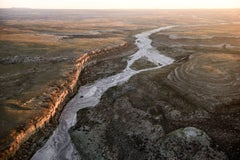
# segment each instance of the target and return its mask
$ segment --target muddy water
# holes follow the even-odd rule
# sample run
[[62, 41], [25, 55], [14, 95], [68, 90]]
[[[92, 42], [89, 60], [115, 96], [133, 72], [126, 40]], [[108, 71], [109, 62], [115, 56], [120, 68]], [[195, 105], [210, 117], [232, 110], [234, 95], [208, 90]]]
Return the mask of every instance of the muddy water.
[[[111, 87], [119, 85], [127, 81], [131, 77], [136, 74], [141, 72], [160, 68], [167, 65], [171, 64], [174, 60], [170, 58], [160, 54], [151, 44], [153, 42], [149, 38], [150, 35], [157, 32], [172, 28], [174, 26], [168, 26], [152, 30], [141, 33], [136, 35], [136, 44], [139, 49], [136, 53], [129, 57], [128, 63], [126, 68], [120, 73], [97, 81], [95, 83], [84, 86], [81, 87], [75, 97], [70, 100], [63, 111], [60, 118], [58, 126], [52, 135], [41, 149], [36, 152], [32, 159], [33, 160], [64, 160], [62, 159], [76, 160], [81, 159], [71, 142], [70, 136], [68, 131], [71, 127], [75, 125], [76, 121], [76, 116], [78, 111], [83, 108], [89, 107], [93, 107], [98, 104], [102, 95], [105, 91]], [[131, 69], [130, 67], [134, 62], [143, 57], [147, 57], [148, 60], [158, 66], [157, 67], [140, 70], [136, 71]]]

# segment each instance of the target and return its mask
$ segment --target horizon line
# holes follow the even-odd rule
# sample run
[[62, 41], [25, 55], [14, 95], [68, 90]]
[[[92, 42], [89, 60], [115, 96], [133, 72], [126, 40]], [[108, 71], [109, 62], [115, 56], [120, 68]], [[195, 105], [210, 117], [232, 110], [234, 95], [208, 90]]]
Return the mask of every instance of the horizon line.
[[53, 10], [205, 10], [203, 9], [210, 10], [225, 10], [240, 9], [240, 8], [37, 8], [21, 7], [1, 7], [0, 5], [0, 9], [26, 9], [39, 10], [37, 9], [42, 10], [50, 10], [48, 9]]

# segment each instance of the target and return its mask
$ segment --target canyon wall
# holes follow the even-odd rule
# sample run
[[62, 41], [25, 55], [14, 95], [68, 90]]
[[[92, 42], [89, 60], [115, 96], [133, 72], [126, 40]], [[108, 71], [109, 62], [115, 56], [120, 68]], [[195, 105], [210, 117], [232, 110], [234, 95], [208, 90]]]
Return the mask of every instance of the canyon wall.
[[[22, 150], [22, 147], [25, 151], [30, 147], [32, 151], [38, 147], [36, 140], [38, 141], [41, 139], [40, 135], [45, 137], [50, 135], [51, 130], [46, 131], [42, 131], [46, 127], [52, 123], [56, 126], [58, 119], [63, 108], [67, 101], [76, 93], [78, 88], [80, 85], [79, 81], [79, 77], [82, 71], [86, 66], [96, 62], [99, 56], [112, 52], [118, 52], [128, 47], [130, 45], [126, 42], [119, 45], [102, 49], [95, 50], [88, 53], [83, 54], [80, 58], [76, 60], [75, 68], [70, 72], [67, 77], [62, 83], [58, 83], [54, 86], [50, 87], [43, 95], [44, 98], [41, 97], [42, 104], [40, 104], [43, 109], [41, 111], [35, 118], [30, 120], [24, 124], [21, 128], [17, 129], [11, 133], [9, 138], [7, 141], [6, 147], [1, 151], [0, 159], [5, 159], [14, 158], [14, 156], [19, 149]], [[42, 132], [39, 136], [39, 132]], [[46, 132], [46, 135], [42, 134]], [[27, 152], [32, 152], [31, 150]], [[21, 154], [20, 152], [16, 154]]]

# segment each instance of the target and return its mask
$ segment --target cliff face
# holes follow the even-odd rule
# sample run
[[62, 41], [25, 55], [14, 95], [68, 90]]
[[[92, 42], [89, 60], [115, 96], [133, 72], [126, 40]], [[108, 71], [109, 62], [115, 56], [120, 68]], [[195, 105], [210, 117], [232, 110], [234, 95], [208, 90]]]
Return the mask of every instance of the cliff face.
[[[76, 92], [80, 84], [79, 82], [79, 78], [83, 69], [88, 65], [92, 63], [96, 63], [97, 59], [101, 56], [105, 54], [109, 54], [113, 52], [121, 52], [122, 50], [126, 50], [130, 47], [127, 43], [123, 43], [118, 46], [105, 48], [106, 49], [96, 50], [85, 54], [76, 60], [74, 69], [70, 72], [65, 80], [61, 80], [56, 84], [50, 87], [41, 97], [37, 97], [40, 107], [42, 107], [41, 113], [37, 114], [34, 119], [31, 119], [20, 127], [19, 129], [12, 132], [10, 136], [3, 144], [1, 148], [1, 152], [0, 159], [7, 159], [14, 156], [17, 151], [17, 155], [21, 155], [25, 152], [25, 158], [29, 157], [32, 153], [35, 149], [39, 147], [38, 140], [42, 141], [39, 143], [43, 143], [43, 138], [49, 136], [55, 125], [57, 124], [57, 120], [62, 110], [64, 105]], [[43, 129], [47, 127], [49, 129]], [[27, 156], [26, 154], [31, 154]]]

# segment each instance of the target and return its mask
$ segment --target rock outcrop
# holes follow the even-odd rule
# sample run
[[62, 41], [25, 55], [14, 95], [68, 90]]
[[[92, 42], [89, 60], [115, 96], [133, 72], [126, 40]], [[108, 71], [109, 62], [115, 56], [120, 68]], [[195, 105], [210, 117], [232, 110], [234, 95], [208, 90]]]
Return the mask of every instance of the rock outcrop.
[[[194, 159], [227, 159], [226, 155], [222, 152], [218, 151], [213, 145], [211, 138], [203, 131], [193, 127], [182, 128], [166, 134], [166, 133], [162, 125], [156, 122], [160, 117], [153, 118], [152, 115], [139, 109], [133, 107], [130, 101], [127, 97], [122, 96], [112, 103], [114, 105], [104, 108], [98, 106], [99, 108], [95, 110], [91, 109], [86, 109], [79, 111], [78, 118], [79, 120], [76, 126], [71, 131], [72, 140], [83, 159], [127, 159], [131, 160], [136, 159], [187, 159], [191, 157]], [[114, 94], [114, 92], [110, 92], [109, 94]], [[107, 100], [107, 103], [112, 100]]]

